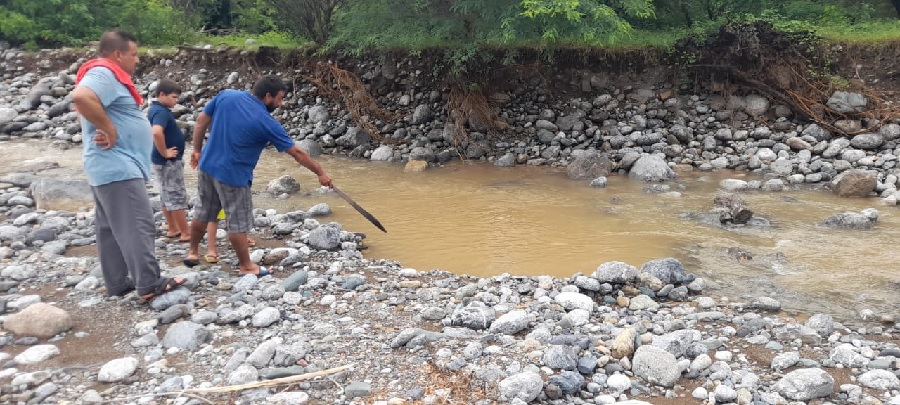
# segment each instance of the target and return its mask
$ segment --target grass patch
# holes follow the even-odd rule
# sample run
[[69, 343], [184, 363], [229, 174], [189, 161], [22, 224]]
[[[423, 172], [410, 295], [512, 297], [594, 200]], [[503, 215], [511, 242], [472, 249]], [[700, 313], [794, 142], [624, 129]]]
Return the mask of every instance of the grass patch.
[[817, 32], [823, 37], [829, 40], [837, 42], [881, 44], [895, 42], [900, 42], [900, 19], [894, 20], [881, 20], [848, 25], [829, 25], [818, 27]]
[[210, 44], [214, 46], [224, 45], [237, 48], [249, 50], [256, 50], [261, 46], [266, 46], [275, 47], [281, 49], [293, 49], [311, 47], [313, 43], [305, 39], [297, 37], [285, 32], [275, 31], [271, 31], [258, 35], [252, 35], [239, 33], [221, 36], [200, 35], [195, 42]]

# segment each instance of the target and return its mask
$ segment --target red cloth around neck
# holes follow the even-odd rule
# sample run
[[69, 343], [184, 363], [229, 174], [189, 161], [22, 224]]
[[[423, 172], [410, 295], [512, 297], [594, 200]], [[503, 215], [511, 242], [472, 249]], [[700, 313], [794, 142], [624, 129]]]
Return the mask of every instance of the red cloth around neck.
[[127, 88], [139, 107], [143, 106], [143, 98], [137, 90], [129, 74], [124, 71], [121, 67], [108, 59], [104, 58], [96, 58], [86, 62], [78, 69], [76, 77], [76, 85], [81, 81], [86, 73], [91, 69], [95, 67], [104, 67], [112, 71], [116, 79]]

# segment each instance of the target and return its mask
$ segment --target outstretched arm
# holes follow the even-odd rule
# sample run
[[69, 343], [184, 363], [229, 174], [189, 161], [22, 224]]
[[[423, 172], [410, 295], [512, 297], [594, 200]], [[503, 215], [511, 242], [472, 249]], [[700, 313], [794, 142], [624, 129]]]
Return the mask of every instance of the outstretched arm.
[[295, 144], [294, 146], [285, 151], [288, 154], [299, 164], [316, 174], [321, 185], [328, 187], [332, 187], [332, 179], [312, 157], [304, 150]]

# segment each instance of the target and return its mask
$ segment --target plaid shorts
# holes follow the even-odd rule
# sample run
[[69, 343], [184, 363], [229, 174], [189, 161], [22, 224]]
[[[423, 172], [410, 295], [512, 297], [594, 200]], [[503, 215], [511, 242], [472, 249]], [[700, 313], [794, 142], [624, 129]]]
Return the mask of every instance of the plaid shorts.
[[167, 211], [172, 211], [183, 210], [187, 208], [187, 200], [184, 179], [184, 162], [182, 160], [168, 161], [163, 165], [152, 164], [153, 177], [157, 180], [157, 187], [159, 188], [162, 205]]
[[227, 224], [226, 229], [228, 233], [247, 233], [251, 230], [253, 225], [252, 200], [250, 187], [235, 187], [220, 182], [201, 170], [198, 170], [198, 183], [199, 205], [195, 205], [193, 219], [208, 222], [217, 222], [219, 212], [224, 209]]

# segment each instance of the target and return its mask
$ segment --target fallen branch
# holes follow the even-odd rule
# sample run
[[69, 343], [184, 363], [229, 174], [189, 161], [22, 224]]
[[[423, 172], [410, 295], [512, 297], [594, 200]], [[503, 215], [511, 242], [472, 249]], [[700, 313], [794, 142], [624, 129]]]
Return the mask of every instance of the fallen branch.
[[304, 374], [258, 382], [236, 385], [220, 387], [200, 388], [187, 389], [182, 392], [187, 393], [222, 393], [238, 391], [257, 388], [277, 386], [277, 385], [288, 384], [308, 380], [313, 378], [335, 374], [350, 369], [354, 365], [347, 365], [343, 366]]

